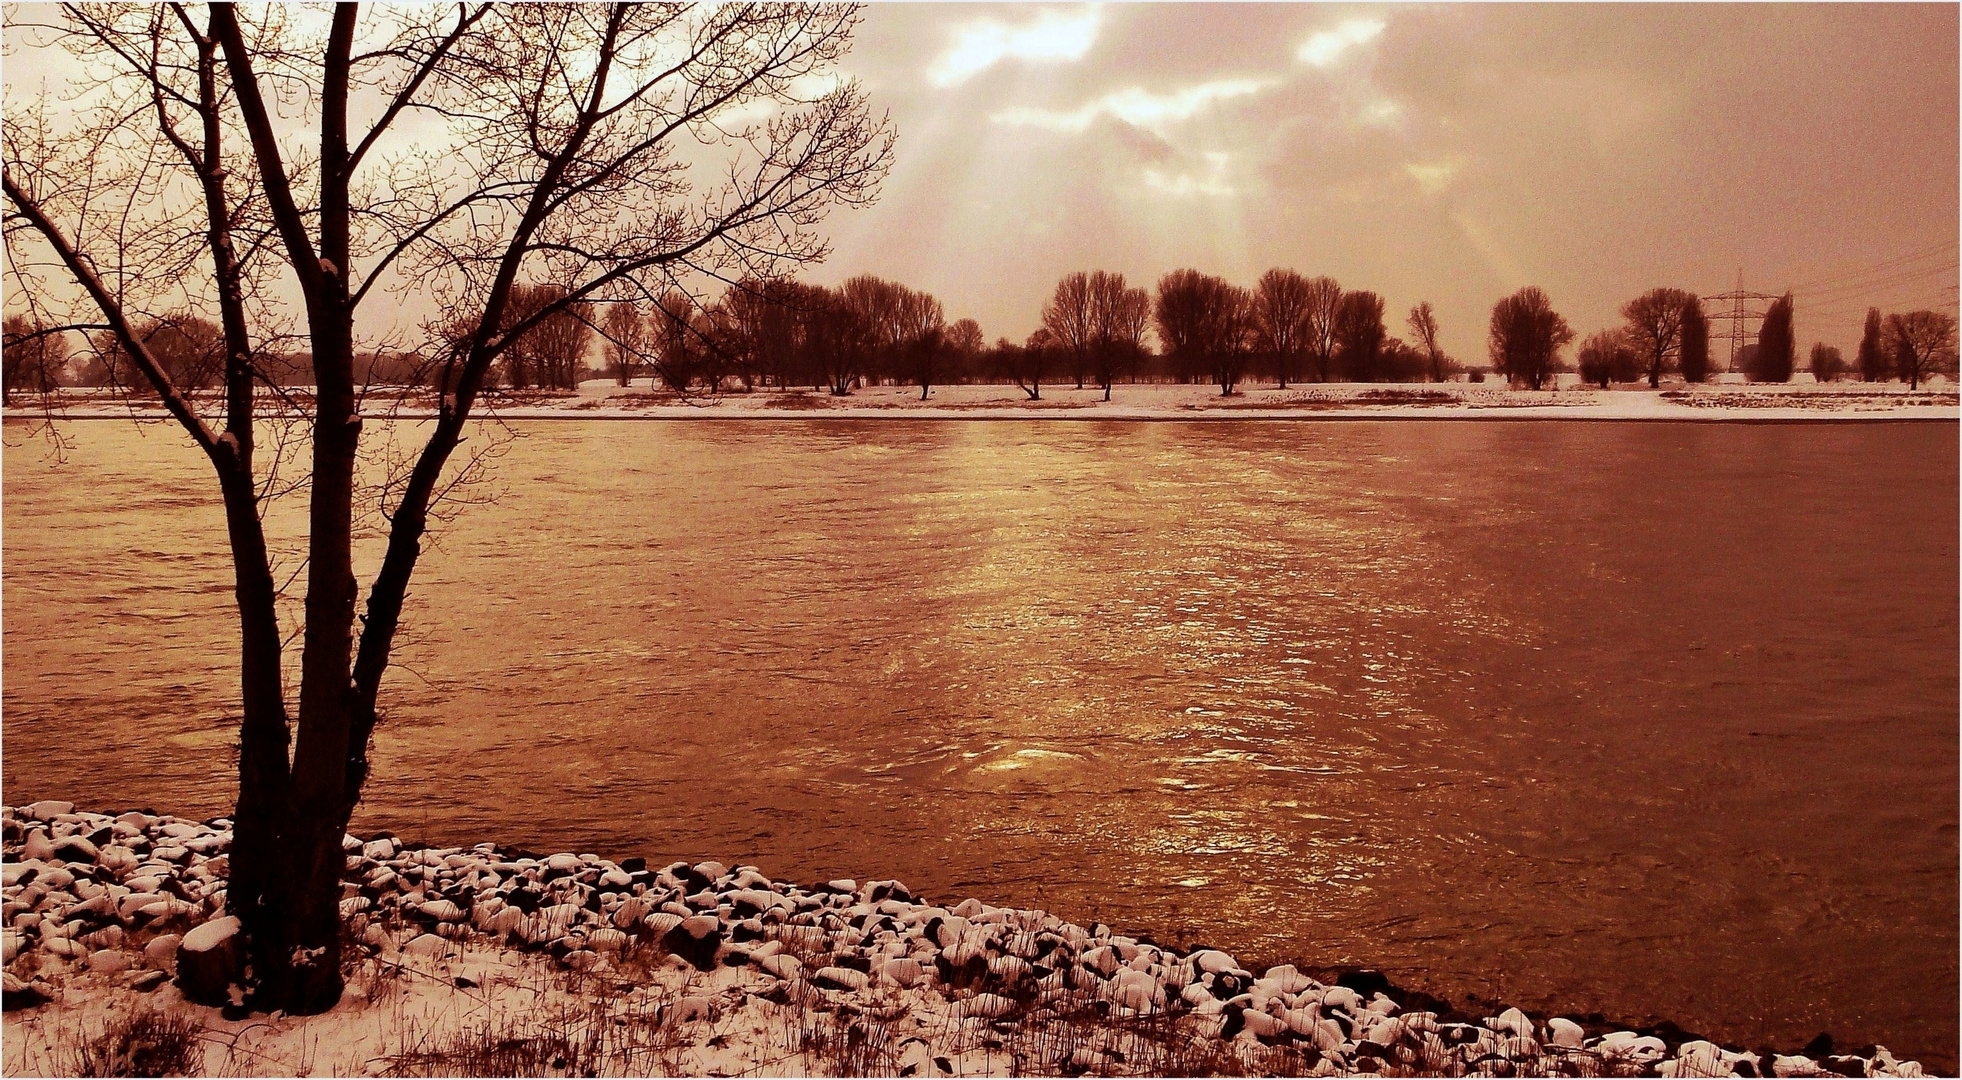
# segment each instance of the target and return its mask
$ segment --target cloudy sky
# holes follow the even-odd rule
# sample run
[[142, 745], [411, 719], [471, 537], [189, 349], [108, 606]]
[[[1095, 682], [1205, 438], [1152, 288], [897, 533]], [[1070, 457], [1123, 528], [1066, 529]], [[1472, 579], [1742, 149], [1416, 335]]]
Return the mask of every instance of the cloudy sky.
[[1397, 316], [1422, 299], [1436, 303], [1453, 354], [1482, 360], [1485, 322], [1494, 299], [1526, 283], [1544, 287], [1581, 334], [1614, 322], [1619, 303], [1648, 286], [1673, 285], [1708, 295], [1733, 288], [1796, 292], [1802, 344], [1821, 338], [1851, 352], [1865, 307], [1954, 306], [1958, 225], [1958, 25], [1955, 5], [1413, 6], [1164, 4], [1091, 6], [895, 4], [868, 8], [849, 66], [900, 130], [898, 163], [876, 208], [832, 219], [836, 251], [820, 280], [871, 271], [935, 292], [953, 317], [976, 316], [989, 336], [1025, 336], [1059, 275], [1102, 267], [1145, 282], [1185, 265], [1250, 284], [1267, 266], [1288, 266], [1382, 293]]

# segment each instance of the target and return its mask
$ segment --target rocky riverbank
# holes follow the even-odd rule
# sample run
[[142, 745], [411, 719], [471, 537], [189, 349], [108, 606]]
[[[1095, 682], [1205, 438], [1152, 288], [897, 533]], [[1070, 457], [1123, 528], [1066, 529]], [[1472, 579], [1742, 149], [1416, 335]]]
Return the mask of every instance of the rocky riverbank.
[[12, 1075], [158, 1063], [191, 1072], [440, 1075], [450, 1074], [1075, 1075], [1294, 1074], [1660, 1076], [1921, 1076], [1920, 1067], [1877, 1046], [1852, 1054], [1725, 1047], [1675, 1031], [1620, 1030], [1506, 1009], [1495, 1016], [1465, 1017], [1385, 994], [1379, 981], [1344, 977], [1325, 982], [1288, 965], [1253, 971], [1218, 949], [1179, 950], [1035, 911], [994, 907], [972, 899], [936, 906], [896, 881], [835, 881], [803, 887], [714, 862], [651, 868], [638, 859], [405, 846], [393, 837], [345, 838], [348, 991], [340, 1007], [320, 1017], [252, 1016], [239, 1004], [236, 922], [223, 915], [230, 822], [196, 823], [148, 813], [79, 814], [70, 803], [44, 802], [4, 811], [5, 1072]]

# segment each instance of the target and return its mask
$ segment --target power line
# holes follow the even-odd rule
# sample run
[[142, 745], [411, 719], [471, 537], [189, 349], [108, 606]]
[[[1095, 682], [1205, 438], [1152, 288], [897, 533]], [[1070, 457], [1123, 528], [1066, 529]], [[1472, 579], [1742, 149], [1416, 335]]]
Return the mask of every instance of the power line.
[[1846, 282], [1897, 266], [1933, 256], [1958, 246], [1958, 240], [1950, 239], [1924, 249], [1858, 270], [1840, 274], [1830, 274], [1797, 283], [1792, 287], [1796, 290], [1822, 287]]
[[1868, 292], [1942, 275], [1954, 276], [1962, 264], [1952, 261], [1941, 265], [1897, 273], [1868, 281], [1815, 289], [1796, 289], [1797, 294], [1817, 297], [1830, 297]]

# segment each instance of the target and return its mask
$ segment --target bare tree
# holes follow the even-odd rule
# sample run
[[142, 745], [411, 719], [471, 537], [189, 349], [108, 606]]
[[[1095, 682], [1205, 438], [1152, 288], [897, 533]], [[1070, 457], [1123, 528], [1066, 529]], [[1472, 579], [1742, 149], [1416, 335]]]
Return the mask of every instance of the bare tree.
[[648, 347], [648, 318], [639, 305], [631, 301], [618, 301], [608, 306], [604, 322], [604, 339], [603, 350], [607, 365], [613, 371], [618, 387], [628, 387]]
[[1580, 378], [1585, 382], [1606, 390], [1612, 382], [1628, 382], [1641, 378], [1645, 370], [1643, 357], [1630, 344], [1630, 331], [1625, 327], [1612, 330], [1597, 331], [1584, 341], [1577, 354]]
[[[451, 460], [491, 366], [527, 331], [577, 304], [631, 289], [650, 296], [682, 274], [773, 274], [825, 254], [815, 229], [828, 208], [870, 200], [891, 159], [891, 132], [850, 81], [815, 96], [799, 91], [844, 55], [858, 16], [848, 7], [734, 4], [705, 9], [630, 4], [333, 10], [318, 40], [278, 40], [278, 11], [241, 13], [221, 3], [200, 23], [180, 9], [117, 10], [118, 25], [72, 9], [62, 17], [70, 46], [121, 73], [119, 86], [145, 109], [110, 109], [79, 137], [53, 136], [30, 116], [9, 115], [5, 147], [8, 252], [17, 285], [51, 306], [78, 291], [213, 465], [227, 514], [242, 628], [240, 782], [227, 902], [247, 929], [255, 1005], [318, 1013], [341, 999], [340, 840], [367, 778], [377, 701], [434, 503], [456, 477]], [[287, 713], [276, 606], [253, 466], [253, 368], [246, 305], [274, 269], [241, 259], [235, 233], [249, 189], [303, 312], [315, 379], [297, 724]], [[387, 545], [357, 634], [352, 530], [362, 421], [353, 376], [358, 312], [391, 288], [419, 287], [452, 311], [476, 314], [470, 339], [446, 353], [445, 392], [427, 441], [387, 500]], [[225, 428], [214, 431], [138, 333], [122, 283], [206, 272], [226, 341]], [[203, 226], [194, 241], [93, 251], [97, 238], [135, 235], [117, 221], [183, 237], [183, 186], [155, 182], [156, 162], [167, 162], [197, 196]], [[514, 325], [504, 318], [521, 274], [564, 290], [561, 301]], [[443, 117], [404, 147], [396, 121], [421, 114]], [[755, 103], [770, 103], [770, 120], [736, 120]], [[31, 232], [52, 262], [24, 253]], [[251, 150], [228, 159], [241, 129]]]
[[1816, 342], [1810, 351], [1809, 368], [1817, 383], [1832, 383], [1846, 368], [1842, 353], [1837, 347], [1829, 346], [1822, 342]]
[[32, 316], [23, 314], [5, 317], [3, 338], [0, 342], [0, 387], [4, 387], [4, 401], [11, 406], [22, 393], [46, 394], [58, 384], [58, 375], [67, 358], [66, 335]]
[[1496, 303], [1490, 321], [1488, 344], [1494, 369], [1515, 384], [1541, 390], [1557, 368], [1560, 350], [1573, 339], [1573, 332], [1564, 318], [1554, 311], [1546, 294], [1537, 287], [1527, 286]]
[[562, 285], [543, 284], [534, 286], [515, 286], [505, 318], [510, 327], [525, 326], [523, 331], [515, 334], [504, 358], [508, 382], [513, 388], [539, 387], [557, 390], [575, 390], [592, 334], [592, 302], [570, 299]]
[[1258, 335], [1257, 350], [1268, 358], [1279, 389], [1287, 389], [1290, 378], [1295, 377], [1302, 358], [1307, 356], [1311, 331], [1311, 287], [1307, 279], [1292, 269], [1272, 268], [1262, 275], [1255, 290], [1255, 312]]
[[1423, 354], [1430, 379], [1434, 382], [1443, 382], [1454, 366], [1451, 360], [1442, 349], [1439, 342], [1439, 326], [1430, 302], [1424, 301], [1411, 309], [1407, 318], [1407, 325], [1414, 339], [1413, 346]]
[[1338, 321], [1344, 294], [1338, 282], [1325, 276], [1310, 280], [1307, 311], [1306, 353], [1315, 371], [1318, 381], [1326, 383], [1333, 377], [1338, 337]]
[[939, 300], [924, 292], [902, 288], [898, 312], [899, 335], [896, 344], [909, 377], [921, 387], [921, 401], [926, 400], [946, 351], [946, 328], [943, 306]]
[[1868, 382], [1884, 381], [1891, 376], [1891, 358], [1887, 353], [1883, 344], [1883, 320], [1879, 309], [1870, 307], [1865, 317], [1862, 338], [1856, 354], [1856, 363], [1863, 381]]
[[949, 362], [955, 367], [956, 377], [962, 381], [972, 381], [979, 376], [978, 365], [987, 345], [978, 321], [972, 318], [963, 318], [949, 325], [946, 335], [945, 344]]
[[1128, 287], [1123, 275], [1099, 270], [1090, 274], [1087, 280], [1089, 303], [1089, 330], [1088, 352], [1093, 375], [1109, 401], [1119, 368], [1135, 364], [1144, 353], [1144, 342], [1151, 311], [1150, 295], [1143, 289]]
[[1382, 376], [1381, 361], [1388, 334], [1383, 321], [1384, 302], [1379, 295], [1370, 291], [1357, 291], [1344, 294], [1336, 319], [1337, 358], [1349, 379], [1360, 382], [1376, 381]]
[[1016, 347], [1004, 341], [1004, 358], [1010, 369], [1010, 377], [1031, 401], [1040, 400], [1041, 383], [1045, 373], [1050, 367], [1061, 346], [1054, 334], [1046, 327], [1039, 327], [1031, 333], [1022, 346]]
[[1221, 387], [1223, 396], [1230, 395], [1243, 376], [1248, 357], [1255, 344], [1255, 318], [1253, 294], [1220, 278], [1183, 268], [1166, 275], [1159, 280], [1153, 316], [1161, 343], [1183, 380], [1198, 371], [1208, 372], [1213, 382]]
[[1957, 319], [1947, 314], [1931, 310], [1919, 310], [1902, 314], [1889, 314], [1886, 325], [1898, 375], [1914, 389], [1932, 373], [1951, 370], [1955, 366]]
[[1640, 358], [1651, 388], [1659, 387], [1661, 377], [1681, 356], [1683, 312], [1695, 298], [1687, 291], [1671, 288], [1653, 288], [1622, 306], [1621, 313], [1627, 321], [1625, 342]]

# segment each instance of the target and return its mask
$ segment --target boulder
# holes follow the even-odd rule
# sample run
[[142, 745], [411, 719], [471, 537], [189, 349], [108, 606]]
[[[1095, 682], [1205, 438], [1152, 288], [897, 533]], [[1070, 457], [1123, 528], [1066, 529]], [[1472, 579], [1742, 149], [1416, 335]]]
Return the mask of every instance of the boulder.
[[145, 946], [143, 952], [147, 965], [165, 972], [175, 973], [177, 958], [177, 951], [182, 939], [178, 934], [165, 934], [154, 939]]
[[60, 816], [74, 813], [74, 803], [60, 800], [42, 800], [23, 808], [26, 815], [31, 818], [43, 821], [47, 821]]
[[229, 989], [242, 972], [245, 959], [241, 922], [236, 916], [224, 916], [206, 922], [184, 935], [178, 947], [176, 956], [177, 982], [187, 998], [205, 1005], [220, 1006], [229, 1003]]
[[1582, 1046], [1585, 1038], [1584, 1030], [1576, 1023], [1565, 1018], [1555, 1017], [1547, 1021], [1550, 1045], [1568, 1048], [1578, 1048]]
[[7, 1012], [37, 1007], [48, 1002], [50, 998], [40, 987], [24, 982], [11, 973], [0, 974], [0, 1008]]
[[86, 962], [90, 971], [102, 974], [114, 974], [129, 970], [133, 965], [130, 955], [121, 949], [105, 948], [92, 953], [88, 957]]
[[961, 1003], [961, 1014], [966, 1017], [977, 1017], [991, 1019], [997, 1019], [1009, 1014], [1015, 1007], [1013, 1000], [991, 993], [981, 993]]
[[826, 967], [820, 969], [811, 976], [811, 983], [822, 988], [854, 992], [864, 989], [870, 981], [866, 973], [851, 968], [839, 967]]
[[416, 937], [403, 946], [402, 950], [405, 954], [435, 959], [443, 957], [450, 947], [449, 942], [439, 935], [426, 933]]
[[699, 915], [681, 920], [661, 938], [661, 945], [666, 951], [681, 958], [699, 970], [708, 971], [714, 967], [716, 954], [722, 943], [721, 922], [713, 916]]

